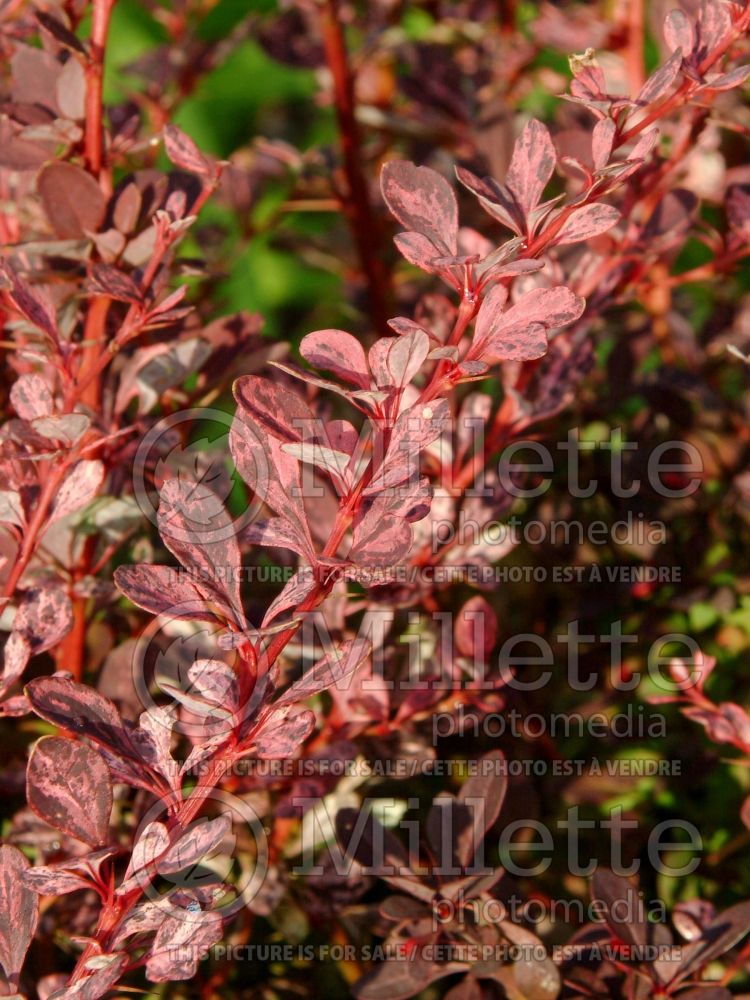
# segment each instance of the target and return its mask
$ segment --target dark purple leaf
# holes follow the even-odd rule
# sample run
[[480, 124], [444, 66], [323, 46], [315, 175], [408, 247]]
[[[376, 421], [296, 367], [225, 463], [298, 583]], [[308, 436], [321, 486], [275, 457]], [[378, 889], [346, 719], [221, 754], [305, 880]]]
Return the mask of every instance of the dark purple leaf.
[[139, 288], [129, 275], [117, 268], [104, 264], [96, 264], [92, 269], [89, 286], [93, 292], [102, 294], [116, 300], [133, 304], [139, 304], [143, 298]]
[[46, 295], [37, 289], [34, 289], [19, 277], [9, 264], [0, 264], [0, 273], [6, 277], [10, 285], [9, 295], [16, 309], [25, 317], [27, 321], [47, 334], [55, 344], [59, 344], [60, 338], [54, 308]]
[[103, 221], [106, 208], [106, 200], [101, 189], [93, 177], [81, 168], [69, 163], [54, 161], [43, 168], [37, 180], [37, 189], [44, 208], [51, 225], [57, 235], [62, 238], [80, 238], [99, 229]]
[[410, 955], [400, 960], [384, 961], [358, 981], [352, 989], [353, 996], [361, 1000], [406, 1000], [419, 994], [428, 986], [442, 978], [460, 971], [465, 971], [465, 966], [455, 962], [448, 962], [441, 964], [425, 961], [418, 957]]
[[84, 735], [116, 753], [132, 758], [136, 757], [119, 714], [113, 702], [89, 687], [64, 677], [53, 676], [34, 678], [26, 687], [25, 691], [33, 709], [40, 717], [60, 728]]

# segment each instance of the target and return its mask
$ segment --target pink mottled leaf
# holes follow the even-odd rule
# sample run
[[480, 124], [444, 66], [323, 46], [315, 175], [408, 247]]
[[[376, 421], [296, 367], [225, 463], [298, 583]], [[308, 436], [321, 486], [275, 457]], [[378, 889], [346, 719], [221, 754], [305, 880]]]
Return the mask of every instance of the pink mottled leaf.
[[361, 638], [344, 642], [341, 646], [319, 660], [310, 668], [273, 703], [275, 707], [299, 702], [334, 686], [339, 690], [347, 689], [355, 672], [371, 653], [371, 642]]
[[693, 23], [683, 10], [676, 9], [669, 12], [666, 16], [664, 24], [664, 38], [670, 50], [674, 51], [680, 48], [686, 57], [690, 55], [694, 49], [696, 37]]
[[50, 513], [48, 525], [84, 507], [96, 497], [103, 482], [105, 474], [104, 464], [98, 459], [80, 461], [75, 465], [58, 492]]
[[651, 75], [642, 88], [636, 99], [636, 103], [642, 106], [653, 102], [664, 96], [671, 88], [676, 81], [682, 65], [683, 50], [678, 48], [673, 53], [668, 60]]
[[295, 607], [311, 594], [315, 588], [316, 584], [314, 576], [306, 566], [293, 575], [287, 582], [282, 590], [268, 607], [262, 621], [262, 626], [266, 627], [281, 614], [290, 609]]
[[383, 491], [409, 481], [416, 486], [419, 479], [420, 462], [426, 449], [443, 433], [450, 427], [450, 407], [444, 398], [425, 404], [418, 404], [400, 413], [392, 429], [388, 447], [382, 463], [364, 492], [363, 496], [374, 496]]
[[367, 390], [370, 386], [369, 370], [364, 350], [359, 341], [347, 332], [335, 328], [313, 332], [304, 337], [300, 345], [300, 352], [307, 361], [316, 368], [327, 371], [360, 388]]
[[732, 30], [732, 21], [728, 4], [717, 0], [702, 0], [698, 26], [699, 46], [695, 54], [699, 60], [703, 60], [710, 52], [724, 43]]
[[160, 501], [157, 516], [159, 531], [165, 544], [186, 569], [198, 571], [200, 582], [200, 589], [211, 595], [225, 615], [244, 622], [240, 592], [241, 560], [237, 538], [237, 529], [218, 496], [206, 484], [181, 478], [166, 480], [159, 492]]
[[609, 162], [616, 133], [616, 123], [610, 118], [604, 118], [597, 122], [592, 131], [592, 157], [594, 170], [602, 170]]
[[391, 385], [397, 388], [401, 388], [409, 385], [422, 368], [430, 349], [429, 337], [423, 330], [419, 329], [390, 341], [386, 361], [386, 365], [391, 377]]
[[243, 529], [242, 537], [247, 543], [268, 547], [276, 547], [290, 549], [302, 557], [306, 562], [310, 561], [310, 552], [301, 542], [298, 534], [293, 528], [288, 521], [281, 517], [274, 517], [267, 520], [253, 523]]
[[333, 449], [314, 442], [307, 443], [290, 443], [282, 445], [282, 450], [303, 463], [317, 467], [332, 476], [334, 480], [349, 485], [348, 466], [351, 455]]
[[28, 639], [18, 632], [13, 630], [8, 638], [3, 651], [3, 669], [0, 678], [0, 695], [4, 695], [21, 676], [31, 655], [31, 645]]
[[262, 759], [286, 758], [292, 756], [312, 731], [315, 725], [315, 713], [296, 704], [285, 704], [277, 708], [272, 708], [253, 739], [257, 756]]
[[40, 866], [26, 870], [24, 877], [25, 884], [39, 895], [61, 895], [90, 888], [92, 883], [85, 879], [81, 874], [61, 868], [50, 866]]
[[117, 895], [123, 895], [139, 884], [139, 873], [151, 867], [169, 848], [169, 835], [165, 825], [157, 821], [152, 821], [144, 826], [139, 832], [131, 853], [130, 859], [122, 882], [116, 890]]
[[23, 419], [28, 420], [50, 416], [53, 412], [53, 401], [51, 392], [46, 382], [41, 376], [34, 374], [23, 374], [15, 382], [10, 393], [11, 402], [19, 416]]
[[750, 65], [746, 65], [737, 67], [725, 74], [721, 74], [712, 78], [706, 82], [706, 88], [716, 91], [725, 91], [733, 89], [744, 84], [750, 75]]
[[364, 519], [355, 529], [352, 546], [348, 554], [348, 559], [357, 566], [369, 569], [391, 567], [401, 562], [409, 552], [412, 546], [412, 531], [408, 522], [403, 518], [381, 517]]
[[96, 967], [90, 975], [79, 980], [74, 984], [49, 996], [46, 1000], [98, 1000], [108, 993], [121, 977], [124, 968], [127, 963], [127, 955], [122, 952], [95, 956]]
[[547, 353], [546, 331], [567, 325], [579, 318], [585, 306], [585, 301], [564, 285], [548, 289], [534, 289], [494, 320], [490, 320], [490, 327], [479, 345], [477, 341], [471, 353], [480, 353], [481, 359], [491, 363], [498, 360], [531, 360]]
[[217, 912], [194, 911], [185, 909], [180, 915], [168, 915], [158, 929], [146, 967], [146, 976], [153, 982], [179, 981], [192, 978], [196, 973], [198, 961], [206, 955], [209, 949], [221, 939], [223, 931], [222, 916]]
[[572, 212], [561, 229], [554, 242], [559, 245], [575, 243], [591, 239], [607, 231], [619, 222], [621, 217], [620, 212], [613, 206], [599, 203], [581, 207]]
[[730, 225], [746, 239], [750, 239], [750, 191], [734, 185], [730, 190], [727, 199], [726, 208]]
[[0, 845], [0, 964], [12, 988], [16, 988], [26, 954], [36, 929], [38, 918], [38, 897], [25, 883], [24, 877], [30, 863], [16, 847], [9, 845]]
[[50, 736], [41, 738], [34, 747], [27, 768], [27, 797], [29, 806], [46, 822], [66, 833], [93, 846], [101, 846], [107, 842], [112, 801], [112, 786], [108, 767], [98, 752], [85, 744], [68, 739]]
[[297, 541], [297, 546], [307, 553], [308, 562], [312, 559], [313, 548], [302, 500], [299, 462], [282, 450], [282, 442], [266, 433], [251, 423], [251, 420], [239, 406], [229, 434], [229, 447], [236, 467], [242, 478], [260, 499], [286, 520]]
[[283, 442], [298, 442], [311, 435], [315, 422], [312, 412], [303, 398], [296, 393], [265, 378], [249, 375], [237, 379], [234, 385], [234, 393], [238, 404], [260, 429]]
[[232, 827], [231, 818], [227, 813], [212, 820], [202, 819], [192, 824], [158, 861], [157, 870], [163, 874], [174, 873], [194, 865], [217, 848]]
[[59, 584], [49, 583], [26, 591], [19, 605], [13, 624], [13, 632], [22, 636], [29, 644], [30, 653], [34, 655], [52, 648], [72, 628], [73, 622], [72, 605], [65, 589]]
[[474, 338], [476, 343], [485, 341], [491, 334], [501, 318], [508, 299], [509, 293], [508, 287], [503, 284], [497, 284], [492, 286], [484, 296], [475, 322], [475, 334]]
[[230, 665], [222, 661], [213, 659], [199, 658], [192, 663], [188, 670], [188, 678], [194, 690], [199, 697], [211, 703], [231, 709], [239, 704], [238, 689], [238, 679], [237, 675]]
[[498, 184], [490, 178], [481, 179], [466, 169], [460, 167], [455, 170], [460, 182], [478, 198], [483, 209], [491, 216], [520, 236], [525, 230], [525, 214], [514, 193]]
[[165, 149], [169, 158], [177, 167], [205, 178], [214, 178], [216, 171], [215, 166], [209, 158], [202, 154], [193, 140], [176, 126], [170, 124], [165, 127], [164, 132]]
[[556, 161], [556, 154], [547, 126], [533, 118], [525, 127], [515, 144], [511, 161], [506, 178], [506, 183], [527, 218], [540, 201], [545, 188], [554, 173]]
[[659, 136], [659, 132], [657, 128], [652, 128], [643, 133], [633, 147], [627, 157], [628, 160], [645, 160], [655, 146]]
[[419, 167], [409, 161], [390, 161], [384, 165], [381, 174], [381, 187], [384, 199], [392, 214], [408, 229], [424, 235], [444, 252], [453, 254], [457, 253], [458, 221], [458, 207], [454, 193], [450, 185], [441, 175], [427, 167]]
[[133, 758], [134, 752], [128, 738], [122, 721], [114, 703], [91, 688], [64, 677], [53, 676], [35, 678], [25, 687], [26, 694], [36, 714], [59, 728], [84, 735], [105, 747]]
[[129, 600], [140, 607], [156, 615], [167, 613], [179, 619], [213, 622], [220, 621], [207, 602], [207, 595], [183, 573], [169, 566], [143, 564], [119, 567], [115, 570], [114, 579], [116, 585]]
[[443, 269], [433, 262], [441, 256], [442, 249], [437, 247], [428, 237], [420, 233], [407, 231], [397, 234], [394, 238], [395, 245], [404, 258], [410, 263], [429, 274], [439, 273]]
[[37, 188], [43, 206], [54, 231], [61, 238], [82, 238], [89, 232], [96, 232], [102, 224], [106, 208], [106, 200], [100, 187], [91, 175], [81, 168], [70, 163], [55, 160], [45, 166], [38, 177]]

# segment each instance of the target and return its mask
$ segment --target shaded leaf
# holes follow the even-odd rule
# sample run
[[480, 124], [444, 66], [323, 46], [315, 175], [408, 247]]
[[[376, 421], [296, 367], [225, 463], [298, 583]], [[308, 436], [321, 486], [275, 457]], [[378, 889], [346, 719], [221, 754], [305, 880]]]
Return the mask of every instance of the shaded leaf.
[[48, 219], [56, 234], [63, 238], [83, 237], [88, 232], [96, 232], [102, 224], [106, 208], [106, 201], [101, 189], [93, 177], [81, 168], [66, 162], [54, 161], [42, 168], [37, 181], [37, 189]]

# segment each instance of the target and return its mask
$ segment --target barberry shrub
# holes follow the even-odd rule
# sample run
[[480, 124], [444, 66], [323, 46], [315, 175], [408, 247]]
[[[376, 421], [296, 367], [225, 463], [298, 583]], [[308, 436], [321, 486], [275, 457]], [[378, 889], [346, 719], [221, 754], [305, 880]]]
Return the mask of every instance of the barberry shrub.
[[0, 162], [0, 302], [5, 330], [0, 509], [3, 657], [0, 691], [7, 813], [0, 850], [0, 993], [51, 1000], [88, 1000], [137, 992], [170, 997], [333, 995], [378, 998], [730, 997], [749, 985], [750, 880], [746, 866], [750, 719], [741, 694], [725, 688], [744, 677], [750, 640], [744, 548], [748, 526], [746, 358], [750, 196], [746, 159], [749, 6], [725, 0], [663, 4], [300, 2], [240, 11], [230, 4], [65, 2], [4, 5]]

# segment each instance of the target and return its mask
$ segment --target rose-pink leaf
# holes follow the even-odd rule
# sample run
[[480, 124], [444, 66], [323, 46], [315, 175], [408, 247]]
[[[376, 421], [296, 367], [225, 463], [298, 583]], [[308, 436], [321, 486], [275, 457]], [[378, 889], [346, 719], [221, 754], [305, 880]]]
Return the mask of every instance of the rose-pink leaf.
[[313, 332], [304, 337], [300, 345], [300, 353], [313, 367], [330, 372], [340, 378], [363, 389], [368, 389], [370, 385], [369, 372], [365, 352], [359, 341], [347, 332], [335, 328]]
[[14, 384], [10, 393], [11, 402], [19, 416], [23, 419], [28, 420], [51, 416], [53, 412], [53, 400], [48, 384], [41, 376], [29, 373], [21, 375]]
[[547, 127], [540, 121], [533, 119], [527, 123], [516, 143], [506, 178], [507, 187], [511, 190], [526, 218], [540, 201], [545, 188], [554, 173], [556, 161], [556, 153]]
[[560, 245], [576, 243], [591, 239], [609, 230], [620, 221], [621, 215], [616, 207], [605, 204], [591, 204], [575, 210], [569, 216], [555, 239], [555, 243]]
[[452, 187], [439, 173], [427, 167], [419, 167], [408, 161], [389, 161], [383, 167], [381, 174], [381, 187], [384, 199], [393, 215], [408, 229], [425, 236], [445, 253], [455, 254], [457, 250], [458, 222], [458, 206]]

